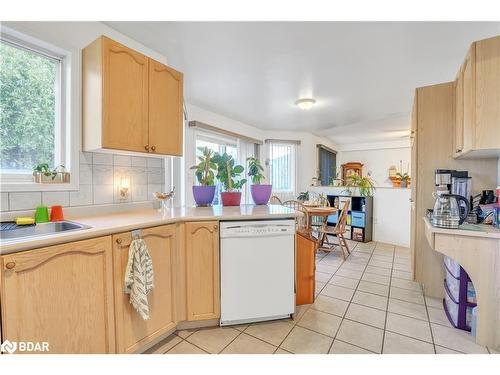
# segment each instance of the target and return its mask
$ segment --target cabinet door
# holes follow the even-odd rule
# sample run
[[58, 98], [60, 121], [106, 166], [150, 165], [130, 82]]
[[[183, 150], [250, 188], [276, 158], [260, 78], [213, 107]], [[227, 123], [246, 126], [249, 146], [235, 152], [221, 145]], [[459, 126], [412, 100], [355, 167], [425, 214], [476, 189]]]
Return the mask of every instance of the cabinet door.
[[455, 103], [454, 107], [455, 111], [454, 132], [453, 150], [454, 154], [459, 155], [463, 151], [464, 143], [464, 129], [463, 94], [463, 72], [461, 69], [455, 82]]
[[207, 222], [188, 222], [185, 227], [186, 237], [186, 278], [187, 300], [187, 320], [190, 321], [220, 318], [219, 252], [219, 244], [218, 223], [215, 221]]
[[469, 50], [463, 65], [463, 110], [463, 146], [462, 153], [472, 150], [474, 147], [474, 140], [475, 102], [474, 62], [475, 56], [475, 44], [473, 44]]
[[475, 149], [500, 149], [500, 36], [483, 40], [474, 43], [476, 47], [475, 74], [476, 72], [475, 87], [476, 98], [475, 107], [476, 112], [475, 121], [476, 132], [475, 133]]
[[149, 68], [149, 143], [151, 151], [158, 154], [162, 154], [182, 156], [183, 134], [183, 74], [173, 69], [154, 60], [150, 59]]
[[114, 249], [113, 256], [115, 278], [114, 283], [116, 322], [117, 353], [133, 353], [141, 350], [145, 345], [159, 337], [175, 329], [176, 325], [175, 308], [175, 275], [176, 269], [174, 265], [176, 256], [175, 225], [169, 225], [145, 229], [141, 231], [141, 237], [145, 240], [153, 263], [154, 279], [154, 289], [148, 296], [150, 315], [150, 320], [143, 320], [129, 302], [129, 295], [123, 292], [125, 272], [128, 259], [129, 246], [132, 240], [130, 232], [119, 234], [113, 236]]
[[102, 37], [103, 88], [104, 92], [103, 101], [103, 122], [102, 135], [104, 148], [141, 152], [145, 152], [148, 145], [148, 74], [149, 58], [106, 37]]
[[111, 237], [103, 237], [94, 239], [54, 246], [3, 256], [1, 260], [2, 274], [2, 322], [3, 338], [12, 341], [48, 342], [50, 353], [115, 353], [115, 348], [112, 273]]

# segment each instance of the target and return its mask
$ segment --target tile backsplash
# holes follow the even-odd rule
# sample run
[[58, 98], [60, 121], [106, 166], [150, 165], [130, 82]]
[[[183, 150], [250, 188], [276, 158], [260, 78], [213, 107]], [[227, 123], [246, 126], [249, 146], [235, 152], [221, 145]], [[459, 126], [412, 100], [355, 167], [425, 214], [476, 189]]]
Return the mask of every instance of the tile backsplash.
[[[21, 192], [0, 192], [1, 202], [0, 206], [2, 211], [30, 210], [41, 204], [49, 206], [58, 204], [68, 207], [110, 204], [117, 204], [141, 202], [152, 200], [152, 194], [157, 191], [165, 191], [165, 159], [100, 153], [80, 152], [79, 191], [59, 191]], [[122, 177], [128, 178], [130, 182], [129, 194], [127, 200], [120, 199], [118, 188]]]

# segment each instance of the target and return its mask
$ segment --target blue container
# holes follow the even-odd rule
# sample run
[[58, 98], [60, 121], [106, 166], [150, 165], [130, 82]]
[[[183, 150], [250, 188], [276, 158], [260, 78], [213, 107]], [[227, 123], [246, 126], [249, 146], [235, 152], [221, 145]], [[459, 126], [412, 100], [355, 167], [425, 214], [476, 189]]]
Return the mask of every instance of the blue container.
[[364, 228], [365, 226], [365, 213], [361, 212], [352, 211], [351, 214], [351, 225], [357, 227]]

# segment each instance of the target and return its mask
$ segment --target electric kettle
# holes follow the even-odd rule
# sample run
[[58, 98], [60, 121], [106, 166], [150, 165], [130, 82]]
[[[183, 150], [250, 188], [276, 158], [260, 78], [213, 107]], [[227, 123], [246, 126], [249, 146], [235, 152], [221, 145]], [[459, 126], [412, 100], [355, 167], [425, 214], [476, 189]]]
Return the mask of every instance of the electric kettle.
[[[456, 229], [463, 223], [469, 212], [469, 202], [465, 197], [455, 194], [439, 193], [433, 193], [433, 195], [436, 199], [431, 219], [432, 225], [436, 227]], [[461, 211], [459, 202], [463, 201], [465, 209]]]

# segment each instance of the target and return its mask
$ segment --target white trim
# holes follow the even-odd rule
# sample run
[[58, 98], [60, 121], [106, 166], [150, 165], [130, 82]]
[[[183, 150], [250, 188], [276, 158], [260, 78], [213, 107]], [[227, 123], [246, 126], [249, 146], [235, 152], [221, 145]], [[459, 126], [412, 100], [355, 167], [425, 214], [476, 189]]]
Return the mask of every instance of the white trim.
[[339, 151], [353, 151], [370, 150], [383, 149], [406, 148], [411, 147], [410, 141], [408, 138], [403, 140], [390, 141], [380, 142], [360, 143], [339, 145]]
[[35, 52], [60, 61], [59, 69], [60, 87], [59, 99], [60, 111], [56, 110], [55, 149], [55, 165], [64, 164], [66, 168], [71, 174], [70, 183], [66, 184], [38, 184], [27, 181], [26, 173], [20, 173], [24, 176], [16, 181], [12, 181], [12, 174], [1, 175], [0, 188], [1, 192], [42, 191], [64, 191], [79, 190], [79, 160], [80, 138], [80, 94], [79, 90], [81, 81], [80, 64], [80, 50], [68, 51], [12, 29], [2, 26], [2, 36], [8, 43], [15, 44]]

